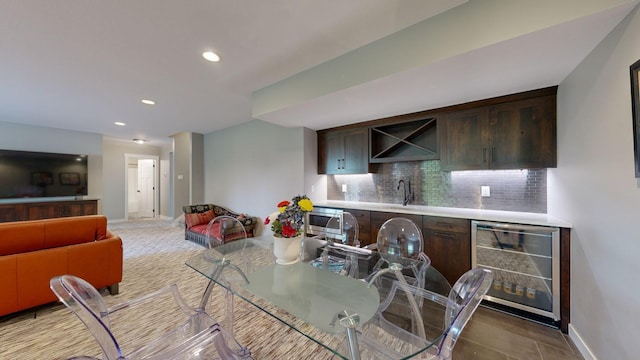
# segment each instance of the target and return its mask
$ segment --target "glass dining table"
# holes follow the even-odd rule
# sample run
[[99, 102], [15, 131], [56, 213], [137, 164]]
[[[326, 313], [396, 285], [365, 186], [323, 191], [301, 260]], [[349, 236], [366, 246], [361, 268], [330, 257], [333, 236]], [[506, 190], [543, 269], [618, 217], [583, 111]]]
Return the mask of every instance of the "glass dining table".
[[[201, 307], [207, 309], [212, 286], [218, 285], [227, 290], [227, 327], [232, 327], [228, 331], [233, 332], [233, 298], [238, 297], [278, 320], [329, 350], [338, 358], [349, 359], [359, 359], [359, 353], [356, 335], [358, 327], [373, 318], [377, 311], [384, 293], [383, 282], [370, 286], [363, 280], [345, 276], [325, 269], [313, 266], [308, 262], [299, 261], [290, 265], [281, 265], [276, 263], [273, 253], [273, 240], [270, 235], [239, 240], [206, 250], [186, 261], [186, 265], [211, 280], [203, 298]], [[446, 296], [451, 287], [443, 276], [431, 267], [427, 271], [427, 288]], [[429, 344], [437, 343], [443, 334], [438, 329], [438, 334], [432, 337]]]

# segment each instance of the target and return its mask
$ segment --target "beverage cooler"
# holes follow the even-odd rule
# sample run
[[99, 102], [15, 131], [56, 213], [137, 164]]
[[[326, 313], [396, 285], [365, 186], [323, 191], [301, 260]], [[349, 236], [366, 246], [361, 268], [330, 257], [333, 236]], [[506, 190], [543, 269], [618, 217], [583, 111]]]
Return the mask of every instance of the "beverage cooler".
[[477, 221], [472, 221], [472, 266], [485, 268], [491, 270], [494, 276], [493, 284], [485, 296], [485, 300], [547, 318], [555, 322], [560, 321], [559, 297], [560, 293], [559, 244], [559, 229], [554, 227], [535, 226]]

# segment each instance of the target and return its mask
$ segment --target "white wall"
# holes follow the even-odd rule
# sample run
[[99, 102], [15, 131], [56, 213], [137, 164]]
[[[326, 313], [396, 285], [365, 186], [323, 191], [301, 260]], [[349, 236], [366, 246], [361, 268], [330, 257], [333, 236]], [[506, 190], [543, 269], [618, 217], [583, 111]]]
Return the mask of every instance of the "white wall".
[[640, 244], [637, 225], [640, 220], [640, 190], [634, 174], [633, 142], [629, 66], [640, 58], [640, 14], [636, 8], [574, 71], [559, 87], [558, 98], [558, 168], [548, 170], [548, 213], [573, 223], [571, 254], [571, 316], [570, 335], [578, 344], [582, 340], [592, 356], [598, 359], [634, 359], [638, 357], [637, 342], [640, 337], [640, 279]]
[[205, 135], [204, 147], [205, 153], [205, 201], [227, 207], [235, 211], [244, 213], [264, 219], [267, 215], [276, 210], [277, 203], [283, 200], [290, 200], [293, 196], [304, 193], [304, 132], [302, 128], [285, 128], [258, 120], [253, 121]]

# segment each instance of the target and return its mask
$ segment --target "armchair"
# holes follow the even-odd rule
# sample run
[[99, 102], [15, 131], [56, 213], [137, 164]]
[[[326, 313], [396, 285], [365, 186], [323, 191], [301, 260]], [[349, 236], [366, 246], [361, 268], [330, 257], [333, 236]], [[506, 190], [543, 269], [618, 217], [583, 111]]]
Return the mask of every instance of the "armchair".
[[[99, 292], [91, 285], [82, 279], [71, 275], [56, 276], [50, 280], [50, 288], [60, 300], [81, 320], [97, 341], [102, 351], [105, 360], [150, 359], [252, 359], [249, 350], [242, 346], [201, 308], [190, 308], [182, 299], [175, 284], [166, 287], [136, 299], [108, 308]], [[128, 313], [127, 321], [138, 321], [148, 315], [146, 311], [131, 312], [140, 308], [160, 312], [161, 321], [148, 322], [148, 330], [162, 330], [163, 334], [157, 338], [145, 339], [146, 343], [141, 346], [122, 347], [113, 330], [115, 323], [111, 317], [115, 314]], [[166, 306], [168, 298], [173, 298], [173, 303], [179, 310], [168, 313]], [[161, 305], [149, 306], [164, 300]], [[94, 358], [85, 356], [80, 359], [92, 359]], [[145, 338], [145, 332], [141, 332], [140, 336]], [[184, 320], [179, 320], [179, 313]], [[173, 322], [178, 322], [177, 327]]]

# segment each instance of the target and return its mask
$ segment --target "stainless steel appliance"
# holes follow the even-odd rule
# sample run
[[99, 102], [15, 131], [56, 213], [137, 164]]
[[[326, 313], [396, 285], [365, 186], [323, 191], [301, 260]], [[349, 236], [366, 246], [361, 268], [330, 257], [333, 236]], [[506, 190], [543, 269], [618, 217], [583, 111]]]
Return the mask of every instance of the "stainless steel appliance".
[[490, 269], [494, 275], [494, 283], [485, 297], [486, 300], [548, 318], [554, 321], [560, 320], [560, 296], [559, 229], [554, 227], [535, 226], [477, 221], [472, 221], [472, 266]]
[[[329, 220], [333, 217], [341, 217], [344, 210], [340, 209], [319, 207], [315, 207], [311, 212], [307, 213], [307, 218], [305, 219], [306, 233], [308, 235], [324, 235], [326, 232], [326, 226]], [[340, 219], [340, 223], [342, 223], [342, 219]]]

